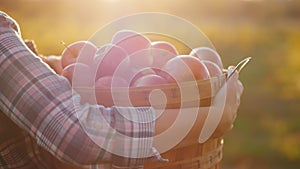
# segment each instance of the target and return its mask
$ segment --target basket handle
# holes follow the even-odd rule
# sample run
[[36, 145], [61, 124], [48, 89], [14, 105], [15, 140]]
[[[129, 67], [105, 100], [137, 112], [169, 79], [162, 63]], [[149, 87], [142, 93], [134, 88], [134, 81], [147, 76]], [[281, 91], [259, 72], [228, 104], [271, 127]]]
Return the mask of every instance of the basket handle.
[[240, 72], [251, 59], [251, 57], [248, 57], [244, 59], [237, 64], [232, 72], [227, 76], [226, 80], [228, 80], [234, 73], [236, 71]]

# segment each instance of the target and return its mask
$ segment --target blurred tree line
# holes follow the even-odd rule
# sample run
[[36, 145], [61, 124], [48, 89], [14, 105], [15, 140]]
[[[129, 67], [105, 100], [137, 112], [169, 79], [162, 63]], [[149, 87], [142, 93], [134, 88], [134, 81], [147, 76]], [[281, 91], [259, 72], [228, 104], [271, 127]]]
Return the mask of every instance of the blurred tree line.
[[207, 35], [221, 55], [225, 66], [236, 63], [247, 56], [252, 56], [252, 60], [243, 71], [240, 76], [245, 88], [234, 129], [225, 136], [224, 163], [229, 168], [255, 168], [260, 169], [293, 168], [300, 168], [300, 116], [299, 112], [300, 94], [300, 58], [299, 54], [300, 38], [300, 1], [296, 0], [188, 0], [181, 1], [167, 0], [88, 0], [84, 1], [68, 0], [0, 0], [0, 9], [6, 12], [17, 20], [21, 27], [23, 38], [34, 39], [40, 52], [45, 55], [52, 54], [60, 55], [64, 48], [60, 43], [63, 39], [67, 44], [77, 40], [87, 39], [97, 30], [117, 18], [139, 12], [164, 12], [185, 18], [195, 24]]

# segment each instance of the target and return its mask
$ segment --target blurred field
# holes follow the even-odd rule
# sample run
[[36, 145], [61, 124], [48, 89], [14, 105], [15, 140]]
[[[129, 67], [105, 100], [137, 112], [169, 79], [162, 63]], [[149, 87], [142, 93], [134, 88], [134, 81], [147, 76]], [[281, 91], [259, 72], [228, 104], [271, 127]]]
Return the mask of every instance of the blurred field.
[[60, 0], [45, 1], [33, 0], [18, 0], [10, 1], [0, 0], [0, 9], [14, 17], [20, 24], [23, 38], [35, 40], [38, 46], [39, 52], [45, 55], [55, 54], [59, 56], [64, 47], [59, 44], [61, 40], [70, 43], [76, 40], [88, 39], [94, 32], [114, 19], [138, 12], [165, 12], [185, 18], [199, 27], [210, 39], [222, 57], [225, 66], [235, 64], [244, 57], [249, 56], [253, 58], [251, 62], [243, 71], [240, 76], [245, 88], [235, 126], [225, 137], [225, 144], [223, 164], [223, 169], [253, 169], [293, 169], [300, 168], [300, 73], [300, 2], [295, 0], [271, 0], [241, 1], [236, 0], [224, 1], [219, 0], [205, 1], [189, 0], [181, 1], [167, 0], [155, 1], [146, 0], [142, 1], [134, 0], [92, 0], [82, 1]]

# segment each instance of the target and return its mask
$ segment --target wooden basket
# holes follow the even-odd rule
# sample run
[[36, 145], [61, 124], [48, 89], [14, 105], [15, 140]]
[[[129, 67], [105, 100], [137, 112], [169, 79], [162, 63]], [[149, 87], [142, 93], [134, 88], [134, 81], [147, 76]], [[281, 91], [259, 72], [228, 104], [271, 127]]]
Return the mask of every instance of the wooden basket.
[[[118, 88], [108, 89], [102, 88], [98, 88], [94, 89], [81, 87], [74, 87], [75, 90], [83, 95], [88, 97], [95, 96], [97, 104], [100, 104], [109, 107], [116, 105], [119, 106], [151, 106], [155, 108], [160, 108], [173, 109], [191, 107], [205, 107], [210, 106], [212, 100], [220, 88], [224, 83], [226, 79], [226, 72], [222, 76], [216, 77], [206, 80], [200, 80], [192, 82], [185, 82], [173, 84], [168, 84], [157, 86], [136, 87]], [[180, 54], [189, 54], [192, 49], [183, 42], [178, 39], [162, 34], [148, 33], [143, 34], [148, 37], [152, 41], [165, 41], [169, 42], [174, 45]], [[165, 97], [156, 97], [154, 103], [149, 101], [151, 92], [158, 89], [164, 93]], [[197, 92], [200, 96], [196, 98], [192, 96], [189, 100], [188, 97], [183, 98], [183, 93], [186, 94], [189, 92]]]
[[145, 169], [220, 169], [222, 157], [223, 143], [223, 142], [222, 138], [213, 138], [215, 139], [210, 139], [207, 141], [201, 144], [196, 144], [180, 148], [174, 149], [172, 149], [162, 154], [162, 157], [166, 158], [170, 161], [168, 162], [160, 162], [148, 160], [145, 164]]
[[[154, 90], [159, 89], [164, 92], [167, 99], [166, 109], [173, 109], [198, 106], [203, 107], [210, 106], [212, 100], [224, 83], [226, 79], [226, 74], [223, 75], [206, 80], [200, 80], [195, 83], [189, 82], [184, 82], [180, 84], [170, 84], [157, 86], [141, 87], [133, 87], [128, 89], [120, 88], [115, 88], [114, 90], [100, 89], [95, 89], [96, 98], [98, 103], [107, 106], [117, 105], [120, 106], [150, 106], [149, 97], [150, 92]], [[161, 162], [148, 160], [145, 164], [145, 169], [220, 169], [222, 154], [223, 142], [222, 138], [212, 138], [202, 144], [198, 143], [189, 146], [178, 148], [174, 148], [162, 154], [162, 158], [167, 158], [170, 162]], [[180, 91], [190, 88], [194, 88], [198, 88], [200, 98], [183, 102], [180, 96]], [[156, 104], [152, 104], [150, 105], [156, 108], [161, 108], [163, 105], [158, 104], [162, 101], [157, 100]], [[112, 100], [112, 92], [118, 99], [117, 103]], [[79, 88], [80, 92], [85, 92], [91, 89]], [[126, 99], [130, 98], [130, 103]]]
[[[204, 107], [210, 106], [212, 100], [224, 83], [226, 79], [226, 72], [222, 76], [216, 77], [206, 80], [199, 80], [195, 82], [183, 82], [179, 84], [169, 84], [157, 86], [141, 87], [117, 88], [110, 89], [98, 88], [73, 87], [79, 93], [89, 97], [94, 95], [98, 104], [108, 107], [113, 106], [152, 106], [156, 108], [176, 109], [179, 108], [193, 107], [197, 106]], [[168, 158], [169, 162], [155, 162], [148, 159], [145, 164], [145, 169], [219, 169], [222, 158], [223, 138], [212, 138], [201, 144], [197, 143], [189, 146], [178, 148], [174, 148], [162, 154], [163, 158]], [[175, 45], [181, 54], [187, 54], [192, 50], [183, 43], [175, 39], [160, 35], [148, 34], [147, 36], [152, 40], [163, 40], [168, 41]], [[149, 96], [151, 92], [157, 90], [157, 89], [163, 92], [165, 95], [166, 104], [162, 106], [163, 101], [159, 100], [156, 100], [155, 104], [149, 102]], [[198, 89], [199, 98], [188, 100], [182, 100], [181, 93], [185, 91], [189, 91], [189, 89]], [[30, 48], [30, 49], [37, 53], [35, 47], [30, 40], [26, 43]]]
[[[136, 107], [143, 106], [151, 106], [155, 108], [163, 108], [172, 109], [192, 107], [203, 107], [210, 106], [212, 100], [218, 91], [224, 83], [226, 75], [224, 75], [206, 80], [200, 80], [192, 82], [186, 82], [170, 84], [166, 84], [157, 86], [133, 87], [123, 88], [125, 87], [113, 88], [96, 88], [74, 87], [75, 90], [82, 95], [90, 97], [94, 95], [96, 98], [98, 104], [103, 105], [107, 107], [116, 106], [132, 106]], [[157, 91], [161, 91], [157, 97], [155, 97], [155, 102], [150, 102], [151, 98], [150, 98], [153, 91]], [[198, 91], [198, 94], [193, 93]], [[160, 95], [164, 93], [164, 96]], [[188, 97], [190, 93], [191, 97]]]

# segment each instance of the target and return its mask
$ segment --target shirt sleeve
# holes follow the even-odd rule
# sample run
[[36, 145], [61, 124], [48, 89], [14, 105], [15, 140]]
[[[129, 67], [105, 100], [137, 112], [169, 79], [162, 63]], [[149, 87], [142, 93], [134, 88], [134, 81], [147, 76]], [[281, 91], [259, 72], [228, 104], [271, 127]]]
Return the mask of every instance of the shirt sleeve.
[[114, 107], [106, 108], [100, 105], [80, 104], [80, 96], [73, 90], [66, 78], [56, 74], [27, 48], [20, 36], [19, 29], [15, 21], [2, 12], [0, 12], [0, 105], [1, 111], [5, 113], [11, 120], [37, 140], [37, 143], [58, 158], [71, 163], [79, 165], [95, 165], [98, 163], [110, 162], [114, 166], [118, 167], [131, 168], [141, 167], [145, 158], [151, 156], [154, 131], [154, 125], [155, 113], [153, 109], [148, 107], [141, 107], [137, 108], [129, 107]]

